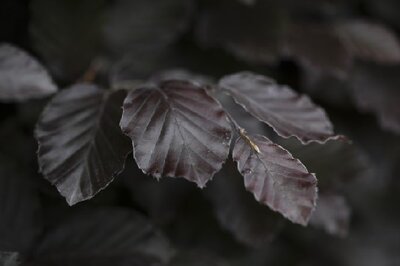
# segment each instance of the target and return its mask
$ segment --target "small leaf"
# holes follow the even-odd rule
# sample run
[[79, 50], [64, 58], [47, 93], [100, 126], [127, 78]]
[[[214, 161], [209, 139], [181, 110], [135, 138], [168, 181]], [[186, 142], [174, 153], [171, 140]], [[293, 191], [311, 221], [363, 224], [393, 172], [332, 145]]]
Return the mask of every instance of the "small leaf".
[[279, 212], [291, 221], [303, 225], [307, 225], [309, 219], [315, 207], [317, 195], [317, 181], [314, 175], [308, 172], [304, 165], [298, 160], [292, 157], [290, 153], [281, 147], [273, 143], [265, 137], [258, 135], [247, 137], [258, 146], [260, 153], [255, 152], [246, 141], [240, 138], [236, 141], [233, 152], [233, 158], [237, 163], [238, 169], [244, 177], [246, 189], [254, 194], [256, 200], [268, 206], [273, 210]]
[[354, 21], [348, 21], [336, 24], [335, 28], [339, 36], [343, 41], [346, 47], [354, 57], [379, 63], [400, 63], [400, 44], [394, 32], [391, 31], [382, 25], [360, 20], [356, 20]]
[[121, 107], [125, 92], [121, 91], [111, 92], [99, 89], [93, 85], [77, 84], [68, 89], [63, 91], [54, 97], [43, 112], [36, 129], [36, 136], [39, 144], [38, 155], [40, 169], [46, 179], [54, 184], [70, 205], [91, 198], [110, 183], [116, 175], [123, 170], [126, 157], [130, 150], [129, 140], [122, 133], [118, 125], [121, 114]]
[[345, 237], [348, 233], [350, 218], [350, 208], [347, 203], [344, 197], [339, 195], [333, 194], [326, 194], [320, 193], [317, 206], [315, 211], [311, 217], [310, 224], [316, 227], [324, 229], [327, 232], [333, 235], [336, 235], [340, 237]]
[[0, 250], [9, 251], [28, 252], [35, 242], [37, 236], [40, 234], [42, 227], [40, 216], [40, 206], [37, 192], [32, 186], [24, 175], [25, 173], [20, 171], [16, 166], [12, 167], [6, 166], [7, 158], [1, 158], [0, 179]]
[[0, 101], [22, 101], [34, 98], [39, 98], [47, 96], [56, 92], [57, 88], [44, 68], [39, 62], [24, 51], [18, 48], [8, 44], [0, 44]]
[[134, 157], [138, 165], [145, 173], [150, 174], [158, 178], [162, 176], [183, 177], [196, 183], [199, 187], [203, 187], [222, 166], [228, 155], [231, 138], [231, 129], [224, 111], [219, 103], [213, 98], [209, 96], [203, 88], [189, 82], [176, 80], [174, 81], [164, 81], [157, 85], [147, 85], [129, 92], [124, 102], [122, 118], [120, 124], [123, 131], [132, 139], [134, 150]]
[[255, 201], [253, 196], [244, 189], [240, 173], [236, 170], [233, 161], [228, 161], [221, 171], [216, 175], [215, 179], [205, 191], [206, 197], [210, 200], [217, 218], [222, 227], [231, 232], [237, 240], [252, 247], [262, 247], [271, 242], [284, 223], [284, 219], [276, 213]]
[[82, 211], [67, 219], [48, 231], [43, 240], [39, 245], [33, 256], [34, 265], [60, 265], [64, 266], [75, 265], [122, 265], [159, 265], [160, 262], [167, 262], [172, 257], [174, 250], [167, 240], [159, 231], [154, 228], [148, 220], [138, 213], [132, 211], [117, 209], [89, 209]]
[[222, 78], [219, 82], [219, 86], [228, 92], [235, 100], [239, 104], [247, 111], [259, 120], [269, 125], [281, 136], [286, 138], [294, 136], [304, 143], [313, 141], [320, 142], [324, 142], [332, 138], [338, 138], [338, 136], [333, 136], [333, 127], [329, 119], [323, 109], [314, 104], [307, 96], [298, 94], [286, 86], [281, 86], [274, 81], [266, 77], [248, 72], [240, 72], [240, 73], [229, 75]]

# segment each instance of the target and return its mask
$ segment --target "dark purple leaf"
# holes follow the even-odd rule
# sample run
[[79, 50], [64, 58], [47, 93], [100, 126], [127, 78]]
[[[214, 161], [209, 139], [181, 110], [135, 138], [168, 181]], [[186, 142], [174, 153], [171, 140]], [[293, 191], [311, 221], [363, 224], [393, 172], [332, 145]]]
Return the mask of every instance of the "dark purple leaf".
[[396, 133], [400, 133], [400, 92], [399, 88], [400, 84], [400, 66], [394, 66], [362, 65], [358, 65], [352, 77], [351, 83], [353, 90], [353, 97], [357, 107], [363, 111], [374, 113], [377, 117], [380, 124], [383, 128]]
[[255, 201], [253, 196], [244, 189], [241, 175], [235, 168], [233, 163], [227, 162], [227, 165], [218, 173], [213, 181], [205, 191], [207, 198], [211, 201], [218, 220], [222, 227], [225, 228], [233, 234], [237, 240], [252, 247], [261, 247], [272, 241], [279, 230], [283, 226], [284, 219], [264, 206]]
[[164, 263], [170, 260], [174, 252], [172, 247], [164, 236], [150, 224], [151, 223], [138, 213], [122, 209], [94, 209], [81, 212], [63, 221], [55, 227], [49, 230], [35, 252], [33, 257], [34, 265], [60, 265], [64, 266], [68, 265], [133, 265], [137, 266], [154, 265], [160, 265], [160, 261]]
[[8, 44], [0, 44], [0, 101], [22, 101], [34, 98], [38, 98], [47, 96], [56, 92], [57, 88], [44, 68], [40, 63], [24, 51], [18, 48]]
[[139, 167], [146, 173], [159, 178], [163, 176], [182, 177], [194, 182], [200, 187], [204, 187], [206, 183], [222, 166], [228, 155], [231, 138], [231, 129], [225, 113], [219, 103], [213, 98], [208, 95], [204, 89], [190, 82], [174, 80], [176, 81], [165, 81], [157, 85], [153, 84], [145, 85], [140, 88], [130, 91], [124, 102], [123, 113], [120, 125], [124, 132], [132, 139], [134, 150], [134, 157]]
[[[258, 135], [253, 136], [248, 136], [248, 140], [241, 137], [236, 141], [233, 153], [233, 158], [237, 163], [238, 169], [244, 177], [246, 189], [255, 195], [256, 200], [268, 206], [273, 210], [279, 212], [291, 221], [303, 225], [307, 224], [315, 207], [317, 195], [317, 181], [314, 175], [308, 172], [304, 165], [287, 151], [281, 147], [273, 143], [265, 137]], [[254, 149], [255, 145], [258, 148]]]
[[324, 142], [330, 139], [339, 137], [333, 135], [333, 127], [326, 114], [323, 109], [314, 104], [307, 96], [298, 94], [288, 87], [277, 84], [275, 81], [266, 77], [248, 72], [241, 72], [223, 77], [219, 82], [219, 86], [228, 92], [235, 100], [239, 104], [248, 112], [261, 121], [269, 125], [281, 136], [286, 138], [294, 136], [304, 143], [313, 141]]
[[42, 227], [40, 216], [40, 208], [39, 199], [36, 191], [24, 175], [25, 173], [20, 171], [17, 167], [6, 166], [7, 159], [1, 156], [0, 181], [0, 250], [5, 251], [10, 251], [27, 252], [35, 242], [37, 236], [40, 234]]
[[203, 75], [196, 74], [183, 69], [172, 69], [168, 70], [162, 71], [154, 75], [150, 78], [151, 81], [156, 82], [161, 82], [167, 80], [186, 80], [192, 82], [192, 83], [196, 83], [200, 86], [212, 86], [215, 82], [212, 78], [207, 76]]
[[61, 0], [57, 1], [47, 0], [34, 0], [30, 2], [31, 15], [30, 20], [30, 34], [34, 48], [41, 56], [52, 73], [58, 78], [70, 81], [80, 78], [89, 66], [91, 62], [98, 53], [101, 46], [101, 26], [104, 21], [104, 16], [105, 0], [83, 0], [79, 1]]
[[92, 198], [97, 193], [108, 185], [119, 172], [123, 169], [126, 157], [130, 150], [129, 139], [123, 135], [118, 125], [121, 114], [122, 102], [126, 94], [124, 91], [108, 91], [102, 90], [93, 85], [77, 84], [55, 96], [44, 110], [36, 128], [36, 136], [39, 144], [38, 155], [40, 169], [46, 179], [52, 183], [66, 199], [68, 204], [72, 205], [78, 202]]
[[347, 236], [349, 228], [350, 216], [351, 211], [344, 197], [339, 195], [333, 194], [328, 194], [320, 193], [318, 199], [318, 203], [315, 211], [312, 216], [310, 220], [310, 224], [316, 227], [323, 229], [330, 234], [340, 236], [338, 237], [343, 237]]
[[400, 43], [394, 32], [393, 32], [384, 26], [380, 24], [359, 20], [349, 21], [338, 23], [335, 27], [338, 34], [343, 41], [346, 47], [352, 56], [365, 60], [372, 61], [379, 63], [400, 63]]

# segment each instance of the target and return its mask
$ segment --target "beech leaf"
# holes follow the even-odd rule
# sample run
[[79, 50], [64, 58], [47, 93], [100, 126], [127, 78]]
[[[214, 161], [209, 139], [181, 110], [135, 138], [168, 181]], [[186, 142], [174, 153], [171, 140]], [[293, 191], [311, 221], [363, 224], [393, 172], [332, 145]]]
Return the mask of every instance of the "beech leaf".
[[94, 85], [82, 84], [77, 84], [63, 91], [53, 98], [43, 112], [36, 129], [36, 135], [39, 145], [38, 154], [39, 166], [46, 179], [52, 183], [66, 199], [68, 204], [72, 205], [78, 202], [89, 199], [109, 184], [117, 174], [123, 170], [126, 157], [130, 150], [129, 139], [123, 135], [118, 125], [121, 114], [121, 107], [123, 99], [126, 94], [124, 91], [109, 91], [101, 90]]
[[39, 98], [47, 96], [56, 92], [58, 89], [43, 66], [39, 62], [24, 51], [18, 48], [8, 44], [0, 44], [0, 101], [22, 101], [34, 98]]
[[278, 135], [287, 138], [293, 136], [297, 138], [303, 143], [307, 143], [312, 141], [321, 142], [326, 142], [328, 139], [340, 137], [333, 135], [333, 127], [324, 110], [313, 103], [308, 96], [298, 94], [288, 87], [277, 84], [275, 81], [264, 76], [255, 74], [248, 72], [241, 72], [223, 77], [219, 82], [219, 86], [230, 94], [239, 105], [256, 118], [272, 127]]
[[222, 166], [228, 155], [231, 138], [231, 128], [226, 115], [220, 104], [213, 98], [209, 96], [203, 88], [187, 81], [170, 80], [162, 82], [156, 85], [149, 84], [129, 92], [124, 102], [122, 119], [120, 125], [124, 133], [131, 138], [134, 150], [134, 157], [138, 165], [146, 174], [150, 174], [158, 178], [164, 176], [181, 177], [194, 182], [200, 187], [204, 187], [206, 183]]
[[[233, 152], [233, 158], [237, 163], [238, 170], [244, 177], [245, 186], [248, 191], [252, 192], [256, 200], [268, 206], [273, 210], [278, 212], [291, 221], [303, 225], [307, 224], [315, 207], [317, 195], [317, 181], [314, 175], [310, 173], [300, 161], [296, 159], [287, 151], [262, 135], [249, 136], [247, 140], [241, 137], [236, 141]], [[248, 141], [257, 146], [259, 151], [254, 150]]]

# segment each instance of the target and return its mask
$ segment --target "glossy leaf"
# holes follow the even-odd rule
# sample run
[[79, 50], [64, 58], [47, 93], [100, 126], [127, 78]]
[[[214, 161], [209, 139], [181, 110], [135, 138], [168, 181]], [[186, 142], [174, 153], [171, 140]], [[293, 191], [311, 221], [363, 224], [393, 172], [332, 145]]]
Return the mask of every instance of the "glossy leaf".
[[312, 141], [323, 142], [331, 138], [338, 138], [333, 133], [333, 127], [329, 119], [323, 109], [314, 104], [307, 96], [298, 94], [288, 87], [277, 84], [275, 81], [266, 77], [248, 72], [241, 72], [223, 77], [219, 82], [219, 86], [228, 92], [235, 100], [239, 104], [248, 112], [261, 121], [269, 125], [281, 136], [286, 138], [294, 136], [304, 143], [307, 143]]
[[122, 118], [120, 124], [125, 134], [132, 139], [134, 151], [134, 157], [139, 167], [146, 173], [159, 178], [163, 176], [182, 177], [194, 182], [200, 187], [204, 187], [206, 183], [222, 166], [228, 155], [231, 138], [231, 129], [225, 113], [219, 103], [213, 98], [208, 95], [204, 89], [190, 82], [174, 80], [176, 81], [165, 81], [159, 84], [147, 85], [129, 92], [124, 102]]
[[39, 62], [24, 51], [18, 48], [8, 44], [0, 44], [0, 101], [22, 101], [34, 98], [39, 98], [47, 96], [56, 92], [57, 88], [53, 82], [45, 69]]
[[82, 211], [63, 221], [58, 225], [48, 231], [43, 240], [39, 245], [33, 256], [34, 265], [111, 265], [159, 265], [160, 262], [167, 262], [175, 252], [165, 237], [157, 230], [152, 226], [148, 220], [138, 213], [122, 209], [109, 209], [90, 209], [83, 212]]
[[43, 112], [36, 129], [36, 137], [39, 143], [38, 156], [40, 169], [46, 179], [52, 183], [66, 199], [70, 205], [91, 198], [101, 190], [105, 188], [124, 167], [125, 159], [130, 150], [129, 139], [123, 135], [118, 125], [121, 114], [121, 105], [126, 93], [122, 91], [111, 92], [100, 89], [93, 85], [77, 84], [68, 89], [63, 91], [53, 98]]
[[2, 164], [0, 167], [0, 250], [5, 251], [9, 251], [28, 252], [40, 233], [42, 228], [42, 222], [40, 218], [40, 207], [38, 195], [31, 183], [17, 167], [6, 166], [6, 158], [1, 157]]
[[216, 175], [215, 179], [205, 191], [207, 198], [210, 200], [217, 218], [222, 227], [226, 229], [234, 235], [237, 240], [252, 247], [262, 247], [272, 241], [284, 223], [284, 219], [264, 206], [255, 201], [253, 196], [244, 189], [241, 175], [235, 168], [234, 162], [227, 162], [223, 169]]
[[57, 1], [47, 0], [32, 0], [30, 4], [31, 13], [30, 34], [34, 48], [44, 60], [49, 69], [57, 78], [71, 82], [76, 80], [82, 76], [101, 48], [101, 26], [104, 21], [104, 14], [105, 0], [61, 0]]
[[349, 51], [354, 57], [379, 63], [400, 63], [400, 43], [394, 32], [391, 31], [382, 25], [360, 20], [356, 20], [354, 21], [349, 21], [337, 24], [335, 28], [338, 34], [341, 38]]
[[311, 225], [324, 229], [328, 233], [342, 237], [347, 236], [349, 228], [350, 216], [351, 211], [344, 197], [339, 195], [333, 194], [328, 194], [320, 193], [317, 206], [315, 211], [312, 216], [310, 222]]
[[[317, 195], [317, 181], [314, 175], [308, 172], [304, 165], [287, 151], [281, 147], [273, 143], [265, 137], [258, 135], [253, 136], [248, 136], [248, 140], [241, 137], [236, 141], [233, 153], [233, 158], [237, 163], [238, 170], [244, 176], [245, 186], [248, 191], [252, 192], [256, 200], [268, 206], [273, 210], [279, 212], [291, 221], [303, 225], [307, 224], [315, 207]], [[252, 148], [253, 144], [258, 147], [258, 151]], [[249, 145], [248, 141], [252, 141], [252, 145]]]

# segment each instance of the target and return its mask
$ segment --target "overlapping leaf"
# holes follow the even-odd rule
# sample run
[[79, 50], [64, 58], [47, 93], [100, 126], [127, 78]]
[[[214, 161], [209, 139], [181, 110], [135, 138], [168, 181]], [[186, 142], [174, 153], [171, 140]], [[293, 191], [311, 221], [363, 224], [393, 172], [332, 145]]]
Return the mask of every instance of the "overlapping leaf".
[[0, 44], [0, 101], [21, 101], [30, 99], [44, 97], [56, 92], [57, 88], [44, 68], [41, 64], [28, 54], [22, 50], [9, 44]]
[[336, 31], [344, 43], [350, 54], [354, 57], [379, 63], [400, 63], [400, 44], [394, 32], [391, 31], [382, 25], [360, 20], [350, 21], [339, 23], [335, 26]]
[[323, 229], [329, 233], [335, 235], [342, 237], [346, 236], [348, 232], [350, 219], [350, 208], [347, 203], [345, 198], [342, 196], [334, 194], [326, 194], [320, 193], [316, 209], [311, 218], [310, 223], [312, 225]]
[[272, 210], [277, 211], [294, 223], [298, 223], [303, 225], [307, 224], [315, 207], [317, 195], [317, 181], [314, 175], [308, 172], [304, 165], [298, 160], [292, 157], [290, 153], [281, 147], [273, 143], [265, 137], [257, 135], [253, 136], [241, 137], [236, 141], [233, 153], [233, 158], [237, 163], [238, 169], [244, 177], [246, 189], [254, 194], [256, 200], [270, 207]]
[[174, 252], [172, 247], [164, 236], [152, 226], [150, 222], [138, 213], [122, 209], [107, 209], [100, 209], [88, 210], [76, 214], [55, 227], [48, 231], [43, 240], [35, 252], [32, 259], [34, 265], [106, 265], [160, 265], [161, 262], [165, 263], [170, 259]]
[[126, 157], [130, 150], [129, 139], [123, 135], [118, 125], [121, 114], [121, 107], [123, 99], [126, 93], [122, 91], [108, 92], [100, 89], [93, 85], [77, 84], [68, 89], [63, 91], [52, 99], [43, 113], [37, 125], [36, 136], [39, 143], [38, 158], [41, 171], [47, 180], [54, 184], [70, 205], [90, 198], [108, 185], [118, 173], [122, 171]]
[[32, 246], [41, 230], [40, 208], [38, 195], [28, 180], [24, 178], [23, 173], [16, 168], [10, 166], [6, 166], [6, 158], [1, 157], [2, 164], [0, 170], [0, 250], [5, 251], [10, 251], [27, 252]]
[[213, 98], [208, 95], [204, 89], [192, 83], [185, 81], [172, 80], [162, 82], [156, 85], [146, 85], [130, 92], [124, 102], [122, 118], [120, 124], [123, 131], [133, 140], [134, 157], [139, 167], [146, 173], [159, 178], [163, 176], [183, 177], [190, 181], [196, 182], [199, 187], [203, 187], [221, 167], [228, 155], [231, 138], [231, 129], [225, 113], [219, 103]]
[[338, 138], [333, 133], [333, 127], [326, 114], [323, 110], [312, 102], [309, 97], [303, 95], [299, 95], [288, 87], [279, 85], [274, 81], [263, 76], [254, 74], [249, 72], [241, 72], [239, 73], [223, 77], [219, 82], [219, 86], [228, 92], [242, 107], [259, 120], [268, 124], [281, 136], [286, 138], [294, 136], [304, 143], [307, 143], [312, 141], [323, 142], [331, 138]]
[[277, 233], [283, 223], [284, 219], [264, 206], [255, 201], [253, 196], [244, 189], [242, 178], [239, 172], [235, 168], [234, 164], [227, 162], [227, 164], [217, 175], [206, 191], [206, 195], [213, 205], [216, 216], [220, 224], [229, 231], [241, 242], [253, 247], [260, 247], [271, 241]]

